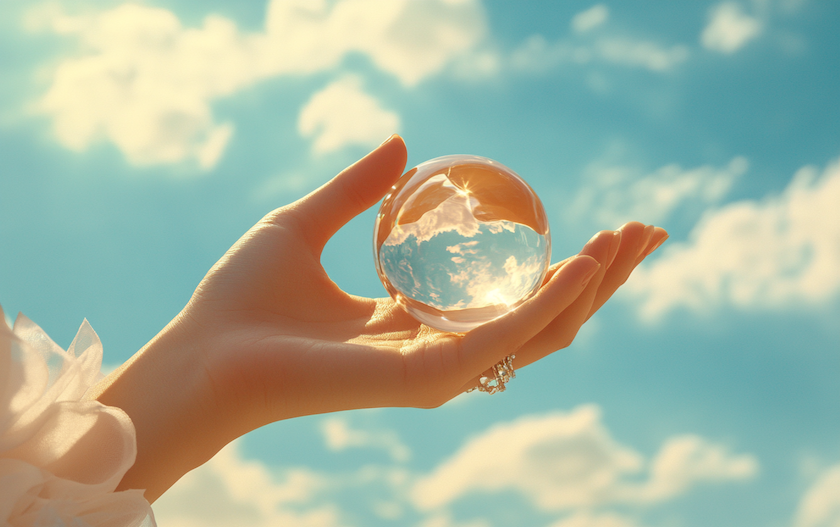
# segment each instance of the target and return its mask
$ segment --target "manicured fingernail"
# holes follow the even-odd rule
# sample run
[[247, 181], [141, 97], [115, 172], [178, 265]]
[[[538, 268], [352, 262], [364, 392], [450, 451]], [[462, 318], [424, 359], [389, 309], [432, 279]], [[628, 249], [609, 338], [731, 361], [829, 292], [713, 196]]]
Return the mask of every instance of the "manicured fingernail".
[[581, 283], [583, 287], [586, 287], [591, 280], [597, 273], [601, 266], [602, 265], [593, 258], [587, 257], [595, 263], [589, 265], [593, 265], [592, 266], [581, 279]]
[[670, 236], [666, 233], [650, 250], [648, 250], [645, 256], [649, 255], [662, 245], [669, 237]]
[[606, 266], [605, 268], [608, 269], [612, 264], [615, 259], [619, 249], [621, 242], [621, 231], [615, 231], [611, 240], [609, 250]]
[[637, 254], [637, 258], [646, 252], [649, 243], [654, 233], [655, 227], [652, 225], [647, 225], [644, 229], [640, 240], [639, 247]]

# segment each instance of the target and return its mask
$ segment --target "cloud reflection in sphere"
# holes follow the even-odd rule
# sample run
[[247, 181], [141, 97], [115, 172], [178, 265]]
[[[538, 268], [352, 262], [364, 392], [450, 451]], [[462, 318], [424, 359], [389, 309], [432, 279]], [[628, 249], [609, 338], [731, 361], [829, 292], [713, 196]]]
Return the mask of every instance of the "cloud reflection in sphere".
[[510, 312], [534, 294], [540, 286], [550, 263], [550, 239], [548, 222], [541, 202], [529, 185], [510, 169], [491, 159], [468, 155], [451, 155], [437, 158], [418, 165], [403, 176], [384, 199], [377, 217], [374, 234], [374, 253], [377, 272], [386, 289], [395, 301], [420, 322], [443, 331], [464, 332]]

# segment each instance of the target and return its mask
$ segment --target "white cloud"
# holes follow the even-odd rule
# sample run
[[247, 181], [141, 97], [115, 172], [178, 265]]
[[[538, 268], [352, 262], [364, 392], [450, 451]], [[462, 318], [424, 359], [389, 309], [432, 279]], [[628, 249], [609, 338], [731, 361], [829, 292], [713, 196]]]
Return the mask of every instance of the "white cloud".
[[676, 210], [689, 204], [706, 206], [716, 203], [725, 196], [736, 179], [747, 171], [748, 163], [744, 157], [735, 157], [726, 166], [719, 168], [707, 165], [685, 170], [677, 164], [666, 165], [647, 175], [643, 175], [632, 169], [620, 166], [591, 165], [587, 170], [584, 186], [578, 193], [567, 212], [568, 220], [573, 221], [585, 217], [607, 228], [614, 228], [628, 221], [640, 221], [650, 224], [662, 225]]
[[754, 476], [758, 469], [757, 461], [750, 455], [732, 456], [726, 447], [709, 443], [697, 435], [683, 435], [669, 438], [652, 461], [650, 467], [650, 476], [647, 482], [638, 486], [628, 486], [615, 492], [619, 496], [624, 496], [625, 501], [638, 502], [659, 502], [683, 494], [696, 482], [703, 481], [743, 480]]
[[801, 168], [781, 195], [771, 195], [760, 201], [740, 201], [707, 211], [689, 235], [687, 242], [667, 246], [661, 255], [649, 265], [638, 268], [625, 287], [627, 294], [634, 295], [634, 302], [641, 300], [640, 316], [647, 320], [654, 320], [676, 307], [705, 311], [725, 304], [744, 308], [781, 308], [799, 303], [820, 303], [836, 298], [840, 292], [840, 209], [840, 161], [834, 161], [821, 175], [812, 167]]
[[[210, 14], [199, 28], [185, 27], [170, 10], [126, 3], [112, 9], [75, 16], [53, 9], [36, 9], [26, 25], [78, 38], [80, 54], [63, 60], [56, 68], [49, 91], [35, 104], [37, 110], [51, 117], [56, 138], [66, 147], [80, 152], [103, 140], [116, 145], [133, 164], [175, 163], [191, 159], [206, 170], [216, 165], [233, 133], [233, 125], [214, 118], [211, 103], [262, 80], [274, 76], [310, 74], [335, 69], [349, 53], [360, 53], [408, 87], [442, 71], [460, 55], [468, 52], [485, 37], [486, 23], [478, 0], [414, 2], [399, 0], [384, 3], [361, 0], [345, 0], [337, 2], [272, 0], [268, 6], [265, 31], [243, 32], [230, 19]], [[375, 114], [359, 121], [375, 123], [359, 131], [364, 141], [384, 127], [383, 117], [393, 126], [393, 115], [382, 111], [359, 91], [352, 93], [356, 110], [373, 107]], [[321, 150], [348, 138], [346, 129], [341, 137], [331, 139], [329, 134], [318, 135]], [[322, 115], [320, 124], [336, 124]]]
[[664, 46], [648, 39], [592, 31], [606, 24], [609, 17], [609, 10], [604, 4], [598, 4], [575, 15], [570, 22], [573, 32], [572, 36], [549, 42], [541, 35], [532, 35], [520, 47], [509, 54], [508, 61], [514, 70], [541, 71], [568, 64], [578, 64], [603, 63], [632, 68], [641, 68], [656, 72], [661, 72], [672, 69], [689, 58], [689, 49], [683, 45]]
[[325, 153], [337, 150], [349, 145], [375, 146], [392, 134], [399, 131], [400, 119], [396, 113], [382, 109], [377, 100], [362, 91], [360, 78], [353, 76], [347, 76], [332, 83], [322, 90], [313, 95], [301, 110], [298, 120], [298, 131], [304, 137], [314, 137], [313, 151], [317, 153]]
[[426, 78], [439, 72], [458, 55], [468, 51], [484, 38], [486, 31], [486, 20], [480, 3], [476, 0], [415, 2], [410, 0], [397, 0], [385, 2], [366, 0], [343, 0], [333, 4], [322, 0], [272, 0], [269, 5], [266, 26], [271, 45], [279, 48], [286, 57], [293, 56], [298, 68], [310, 71], [322, 70], [335, 65], [347, 52], [360, 52], [368, 56], [374, 64], [384, 71], [393, 74], [405, 85], [414, 85]]
[[377, 517], [388, 520], [396, 520], [402, 517], [404, 513], [404, 507], [400, 502], [394, 501], [374, 501], [371, 506], [371, 510]]
[[564, 64], [578, 64], [603, 63], [632, 68], [641, 68], [657, 72], [669, 70], [684, 62], [689, 56], [688, 48], [682, 44], [664, 47], [654, 42], [627, 37], [609, 36], [599, 36], [593, 40], [571, 39], [562, 39], [555, 42], [549, 42], [541, 35], [535, 35], [526, 40], [524, 44], [512, 52], [509, 60], [512, 68], [521, 70], [542, 71]]
[[374, 448], [386, 450], [394, 461], [403, 462], [408, 460], [411, 455], [411, 451], [399, 438], [393, 431], [368, 431], [350, 428], [346, 420], [338, 417], [330, 417], [321, 422], [321, 429], [326, 445], [330, 450], [339, 451], [351, 448]]
[[[673, 437], [665, 441], [658, 453], [648, 460], [632, 449], [615, 441], [601, 422], [599, 407], [590, 404], [566, 413], [526, 416], [508, 423], [501, 423], [472, 439], [429, 474], [416, 474], [402, 464], [367, 465], [348, 473], [322, 473], [303, 468], [269, 467], [259, 460], [244, 459], [236, 442], [226, 447], [209, 462], [184, 476], [153, 505], [159, 525], [178, 527], [251, 526], [293, 525], [301, 527], [331, 527], [346, 524], [348, 517], [358, 517], [360, 510], [346, 511], [338, 504], [351, 498], [374, 517], [424, 527], [490, 527], [484, 517], [455, 519], [447, 506], [465, 494], [480, 492], [519, 491], [541, 511], [563, 515], [549, 527], [638, 527], [634, 515], [615, 514], [629, 505], [640, 506], [656, 504], [688, 492], [696, 483], [741, 480], [754, 476], [758, 465], [750, 455], [733, 455], [728, 449], [693, 435]], [[339, 416], [322, 420], [322, 430], [329, 449], [368, 447], [391, 449], [395, 443], [391, 434], [350, 428]], [[833, 478], [823, 478], [803, 501], [803, 509], [820, 512], [830, 500]], [[803, 523], [794, 527], [829, 527], [820, 523]]]
[[513, 70], [544, 71], [555, 67], [567, 65], [608, 64], [631, 68], [640, 68], [656, 72], [662, 72], [672, 69], [687, 60], [689, 56], [689, 50], [687, 46], [679, 44], [668, 46], [643, 38], [627, 35], [612, 34], [601, 31], [592, 31], [606, 24], [609, 17], [609, 10], [604, 4], [598, 4], [588, 9], [578, 13], [571, 19], [572, 35], [551, 42], [541, 35], [535, 34], [525, 40], [523, 44], [507, 55], [507, 63]]
[[[409, 237], [414, 236], [417, 244], [429, 241], [440, 233], [454, 231], [464, 237], [472, 238], [480, 232], [480, 223], [472, 212], [475, 204], [466, 192], [457, 187], [448, 178], [446, 174], [439, 174], [430, 178], [423, 183], [423, 190], [437, 187], [440, 193], [447, 191], [451, 193], [433, 209], [425, 212], [414, 222], [394, 225], [383, 245], [396, 246], [406, 242]], [[402, 206], [403, 210], [409, 210], [415, 205], [415, 201], [423, 199], [425, 194], [415, 190]]]
[[[482, 226], [495, 235], [503, 231], [516, 232], [516, 223], [505, 219], [485, 221], [476, 218], [481, 216], [476, 211], [480, 204], [478, 200], [452, 182], [447, 173], [440, 173], [427, 179], [407, 197], [401, 208], [402, 211], [422, 209], [422, 215], [411, 223], [395, 223], [382, 245], [397, 246], [405, 243], [408, 238], [413, 236], [417, 245], [428, 241], [445, 232], [456, 232], [463, 237], [471, 238], [479, 234]], [[459, 254], [475, 254], [475, 249], [463, 252], [465, 247], [474, 245], [478, 242], [467, 242], [453, 246], [447, 247], [447, 251]], [[433, 202], [428, 202], [426, 193], [433, 190], [437, 199]], [[434, 208], [427, 210], [430, 204], [438, 203]], [[440, 170], [447, 170], [444, 161]]]
[[[405, 490], [412, 475], [404, 468], [392, 466], [365, 466], [352, 473], [330, 473], [316, 472], [305, 468], [271, 467], [259, 460], [243, 458], [237, 441], [224, 448], [208, 462], [184, 476], [153, 504], [158, 525], [170, 527], [224, 527], [244, 525], [251, 527], [293, 526], [298, 527], [335, 527], [348, 525], [348, 517], [357, 516], [360, 511], [348, 512], [339, 505], [342, 497], [351, 496], [375, 516], [392, 520], [403, 518], [406, 507]], [[470, 526], [451, 523], [452, 527], [466, 527]]]
[[462, 255], [468, 255], [477, 253], [477, 249], [473, 248], [478, 244], [478, 241], [473, 241], [460, 243], [452, 246], [447, 246], [446, 249], [450, 253]]
[[689, 53], [687, 47], [680, 45], [676, 45], [669, 48], [664, 48], [654, 42], [615, 38], [599, 40], [595, 47], [596, 54], [604, 61], [629, 67], [641, 67], [653, 71], [663, 71], [671, 69], [683, 62], [688, 58]]
[[332, 506], [312, 503], [318, 494], [326, 485], [322, 477], [303, 469], [286, 469], [277, 474], [258, 461], [248, 461], [241, 457], [236, 442], [227, 446], [206, 464], [187, 474], [154, 503], [153, 507], [158, 525], [170, 527], [227, 527], [231, 525], [248, 525], [254, 527], [284, 525], [293, 525], [303, 527], [329, 527], [344, 525], [339, 519], [339, 514]]
[[215, 166], [221, 157], [229, 141], [233, 134], [233, 127], [230, 123], [214, 127], [209, 131], [204, 142], [195, 150], [195, 156], [199, 166], [203, 169], [209, 169]]
[[759, 35], [762, 29], [762, 24], [759, 20], [744, 13], [737, 3], [726, 2], [718, 5], [712, 10], [709, 23], [704, 29], [701, 35], [701, 43], [705, 48], [727, 54], [734, 53]]
[[614, 441], [600, 421], [600, 411], [595, 405], [578, 407], [568, 414], [558, 413], [541, 416], [527, 416], [512, 422], [498, 424], [486, 432], [470, 440], [456, 453], [427, 476], [420, 478], [412, 490], [411, 496], [416, 506], [422, 509], [436, 509], [471, 493], [517, 490], [542, 510], [555, 511], [625, 503], [656, 503], [684, 493], [696, 482], [735, 480], [751, 477], [758, 468], [755, 459], [747, 455], [734, 456], [723, 446], [711, 444], [696, 436], [675, 437], [666, 442], [651, 463], [645, 481], [646, 462], [640, 454]]
[[571, 27], [575, 32], [582, 33], [589, 31], [601, 25], [607, 21], [609, 14], [608, 8], [603, 4], [598, 4], [586, 10], [578, 13], [571, 19]]
[[218, 123], [213, 119], [208, 103], [210, 99], [231, 92], [244, 82], [240, 64], [243, 58], [238, 45], [236, 28], [227, 20], [217, 17], [208, 17], [203, 28], [190, 30], [182, 28], [177, 18], [167, 10], [127, 4], [95, 15], [73, 17], [54, 12], [50, 21], [54, 32], [77, 35], [85, 51], [84, 56], [67, 59], [57, 67], [50, 89], [36, 107], [53, 118], [53, 130], [60, 142], [70, 149], [82, 151], [101, 138], [111, 141], [133, 162], [139, 164], [167, 163], [194, 158], [203, 168], [210, 168], [218, 159], [233, 131], [230, 123]]
[[451, 284], [462, 284], [467, 294], [472, 300], [461, 308], [479, 308], [491, 305], [498, 305], [503, 304], [507, 306], [515, 305], [533, 289], [542, 277], [546, 269], [546, 262], [537, 255], [528, 258], [521, 263], [517, 262], [515, 256], [511, 255], [506, 260], [503, 267], [505, 273], [497, 275], [499, 269], [493, 269], [491, 262], [482, 260], [475, 260], [467, 262], [458, 268], [460, 274], [449, 273]]
[[490, 527], [490, 524], [484, 520], [472, 520], [465, 523], [455, 521], [448, 513], [438, 513], [427, 518], [417, 525], [420, 527]]
[[827, 468], [806, 492], [799, 504], [794, 523], [794, 527], [840, 527], [840, 464]]
[[613, 513], [594, 514], [587, 512], [581, 512], [553, 523], [548, 527], [637, 527], [637, 524], [626, 518]]

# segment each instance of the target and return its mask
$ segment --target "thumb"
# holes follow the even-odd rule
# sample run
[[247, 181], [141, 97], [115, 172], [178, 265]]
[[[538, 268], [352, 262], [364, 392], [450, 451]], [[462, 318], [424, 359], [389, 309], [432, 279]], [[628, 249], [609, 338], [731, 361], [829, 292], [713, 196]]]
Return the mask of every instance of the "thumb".
[[401, 137], [395, 134], [363, 158], [344, 170], [331, 180], [293, 205], [295, 210], [303, 218], [302, 227], [307, 240], [311, 241], [313, 248], [320, 252], [327, 242], [339, 229], [353, 218], [379, 201], [402, 174], [405, 167], [407, 156], [405, 144]]

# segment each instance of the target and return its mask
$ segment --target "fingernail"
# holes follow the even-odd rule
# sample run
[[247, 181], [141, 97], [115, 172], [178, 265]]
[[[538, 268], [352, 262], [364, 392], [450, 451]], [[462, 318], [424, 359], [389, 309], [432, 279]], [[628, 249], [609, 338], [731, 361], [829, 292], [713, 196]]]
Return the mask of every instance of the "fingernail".
[[637, 253], [637, 258], [643, 254], [644, 254], [650, 241], [655, 229], [654, 225], [648, 225], [644, 228]]
[[649, 255], [662, 245], [669, 237], [669, 235], [665, 233], [665, 236], [660, 240], [649, 250], [647, 252], [645, 256]]
[[605, 269], [608, 269], [612, 264], [615, 259], [619, 249], [621, 242], [621, 231], [615, 231], [611, 240], [609, 250], [607, 261]]
[[397, 134], [392, 134], [378, 146], [380, 146], [380, 147], [387, 143], [397, 136]]
[[582, 253], [586, 252], [589, 247], [594, 244], [597, 239], [603, 234], [604, 234], [604, 231], [599, 231], [599, 232], [592, 236], [584, 246], [581, 252]]
[[592, 266], [581, 279], [581, 284], [585, 288], [598, 271], [600, 269], [601, 265], [598, 261], [593, 259], [595, 258], [587, 257], [595, 263]]

